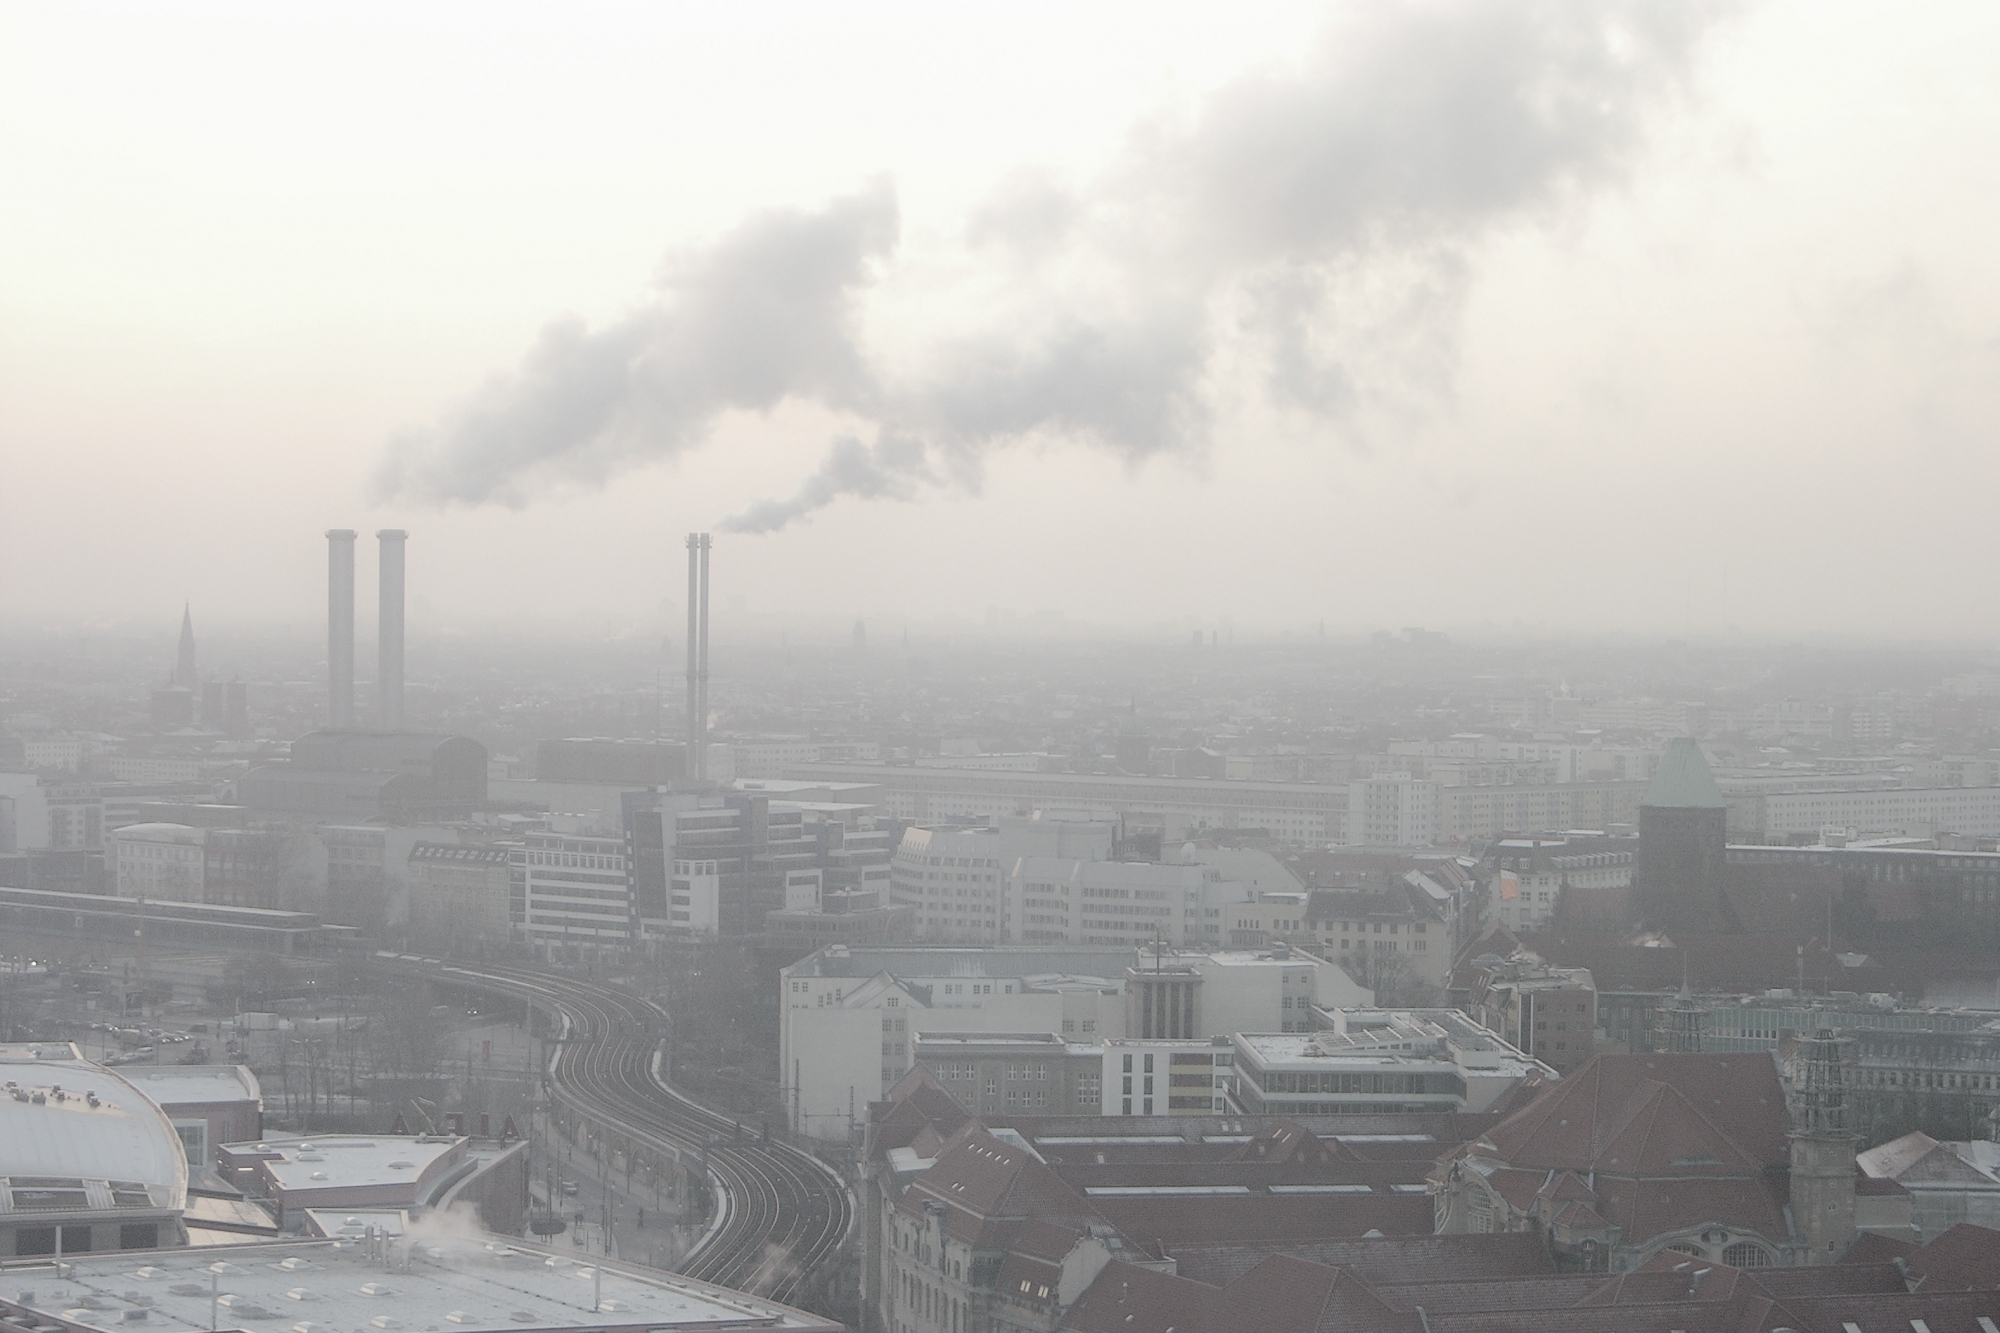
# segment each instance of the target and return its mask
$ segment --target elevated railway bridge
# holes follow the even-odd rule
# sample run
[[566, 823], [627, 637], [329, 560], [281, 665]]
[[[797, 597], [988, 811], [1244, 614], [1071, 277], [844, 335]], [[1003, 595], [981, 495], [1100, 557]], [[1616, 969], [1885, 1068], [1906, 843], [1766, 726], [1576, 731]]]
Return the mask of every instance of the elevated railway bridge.
[[373, 966], [405, 977], [417, 975], [436, 988], [508, 995], [550, 1016], [562, 1039], [555, 1042], [545, 1070], [557, 1132], [609, 1162], [612, 1168], [653, 1190], [670, 1181], [704, 1182], [715, 1203], [711, 1223], [674, 1267], [687, 1276], [797, 1304], [819, 1307], [842, 1303], [837, 1291], [842, 1247], [856, 1220], [854, 1201], [840, 1174], [815, 1156], [700, 1105], [670, 1087], [660, 1056], [669, 1017], [652, 1002], [622, 987], [529, 969], [486, 964], [462, 965], [406, 955], [376, 955]]

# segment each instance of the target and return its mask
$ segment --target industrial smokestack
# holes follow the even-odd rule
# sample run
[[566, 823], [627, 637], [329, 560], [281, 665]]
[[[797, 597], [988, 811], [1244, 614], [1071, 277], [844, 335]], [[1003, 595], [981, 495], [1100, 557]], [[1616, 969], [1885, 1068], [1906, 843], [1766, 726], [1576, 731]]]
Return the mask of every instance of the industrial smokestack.
[[405, 609], [405, 554], [406, 530], [378, 530], [379, 551], [378, 722], [383, 730], [400, 730], [403, 724]]
[[690, 533], [685, 540], [688, 553], [688, 620], [686, 677], [688, 722], [686, 775], [691, 780], [700, 781], [706, 778], [707, 646], [707, 575], [709, 538], [708, 534]]
[[700, 759], [700, 775], [705, 782], [709, 776], [706, 755], [706, 736], [709, 713], [709, 566], [710, 536], [704, 532], [700, 537], [700, 644], [698, 674], [701, 752]]
[[334, 729], [353, 728], [354, 644], [354, 556], [356, 531], [336, 528], [325, 533], [328, 543], [328, 624], [329, 726]]
[[699, 675], [701, 656], [701, 533], [690, 532], [687, 539], [688, 557], [688, 639], [687, 691], [688, 697], [687, 776], [690, 783], [701, 778], [701, 679]]

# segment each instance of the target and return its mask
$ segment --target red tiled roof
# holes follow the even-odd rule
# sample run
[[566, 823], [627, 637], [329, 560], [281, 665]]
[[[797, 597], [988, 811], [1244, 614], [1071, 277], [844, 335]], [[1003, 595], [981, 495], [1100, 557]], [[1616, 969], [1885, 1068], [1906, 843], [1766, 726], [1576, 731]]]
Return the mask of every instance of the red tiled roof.
[[1429, 1196], [1418, 1194], [1314, 1195], [1251, 1194], [1216, 1196], [1093, 1196], [1089, 1203], [1125, 1235], [1146, 1246], [1269, 1240], [1303, 1240], [1362, 1236], [1372, 1230], [1387, 1235], [1427, 1235], [1434, 1229], [1434, 1209]]
[[1294, 1120], [1277, 1116], [1262, 1123], [1249, 1142], [1237, 1145], [1227, 1154], [1226, 1160], [1278, 1164], [1324, 1164], [1344, 1155], [1351, 1159], [1355, 1154], [1342, 1151], [1337, 1144], [1330, 1144]]
[[1218, 1289], [1184, 1278], [1116, 1261], [1107, 1266], [1066, 1313], [1061, 1328], [1076, 1333], [1193, 1333], [1206, 1328], [1223, 1294]]
[[1861, 1266], [1888, 1263], [1896, 1258], [1906, 1258], [1919, 1248], [1915, 1243], [1864, 1232], [1838, 1261], [1839, 1265]]
[[1539, 1237], [1524, 1232], [1480, 1235], [1428, 1235], [1176, 1245], [1168, 1249], [1181, 1275], [1217, 1286], [1229, 1284], [1275, 1252], [1326, 1265], [1346, 1267], [1379, 1286], [1435, 1280], [1442, 1274], [1458, 1279], [1516, 1278], [1553, 1272], [1549, 1256]]
[[1919, 1248], [1908, 1260], [1911, 1272], [1923, 1278], [1927, 1286], [1946, 1289], [2000, 1290], [2000, 1231], [1969, 1223], [1958, 1223]]
[[997, 1139], [976, 1122], [970, 1122], [943, 1146], [934, 1165], [914, 1178], [895, 1205], [899, 1211], [921, 1217], [928, 1203], [942, 1203], [948, 1208], [944, 1230], [953, 1237], [982, 1248], [998, 1248], [1003, 1238], [997, 1226], [1030, 1220], [1082, 1228], [1098, 1220], [1086, 1200], [1027, 1151]]
[[1223, 1289], [1117, 1262], [1107, 1267], [1069, 1311], [1061, 1327], [1071, 1333], [1317, 1333], [1321, 1330], [1367, 1330], [1376, 1333], [1419, 1333], [1422, 1321], [1413, 1313], [1395, 1309], [1365, 1281], [1348, 1271], [1277, 1254]]
[[1775, 1064], [1769, 1055], [1653, 1054], [1599, 1055], [1488, 1132], [1486, 1139], [1502, 1160], [1519, 1167], [1632, 1174], [1672, 1165], [1677, 1173], [1730, 1173], [1788, 1162], [1785, 1103]]
[[1777, 1240], [1789, 1236], [1780, 1177], [1773, 1171], [1788, 1162], [1784, 1098], [1772, 1058], [1759, 1055], [1618, 1055], [1597, 1057], [1494, 1128], [1469, 1154], [1494, 1158], [1502, 1165], [1486, 1170], [1486, 1182], [1514, 1209], [1527, 1212], [1536, 1200], [1568, 1202], [1557, 1219], [1580, 1227], [1618, 1226], [1629, 1243], [1710, 1221], [1740, 1226]]

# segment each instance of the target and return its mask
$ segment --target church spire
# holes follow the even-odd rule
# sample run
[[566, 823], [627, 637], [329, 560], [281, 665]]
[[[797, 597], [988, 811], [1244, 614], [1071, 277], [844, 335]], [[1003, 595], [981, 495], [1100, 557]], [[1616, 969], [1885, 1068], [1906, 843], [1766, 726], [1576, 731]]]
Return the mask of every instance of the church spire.
[[177, 663], [173, 680], [176, 686], [192, 690], [198, 687], [196, 648], [191, 619], [191, 607], [184, 603], [184, 614], [179, 640]]

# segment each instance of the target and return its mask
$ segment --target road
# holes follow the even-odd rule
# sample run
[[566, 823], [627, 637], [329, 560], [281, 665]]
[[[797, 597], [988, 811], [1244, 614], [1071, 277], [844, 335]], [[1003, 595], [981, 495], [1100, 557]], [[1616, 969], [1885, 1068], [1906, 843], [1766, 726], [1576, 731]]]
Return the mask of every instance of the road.
[[[718, 1185], [723, 1221], [676, 1264], [676, 1270], [690, 1277], [788, 1302], [813, 1293], [832, 1267], [855, 1216], [853, 1199], [839, 1176], [808, 1153], [778, 1142], [758, 1143], [756, 1129], [704, 1108], [671, 1089], [660, 1076], [655, 1058], [665, 1016], [645, 999], [620, 987], [522, 969], [438, 967], [439, 979], [527, 996], [568, 1016], [569, 1030], [552, 1063], [552, 1077], [561, 1095], [596, 1120], [698, 1154], [706, 1147], [708, 1171]], [[635, 1246], [629, 1257], [643, 1260], [647, 1250]]]

